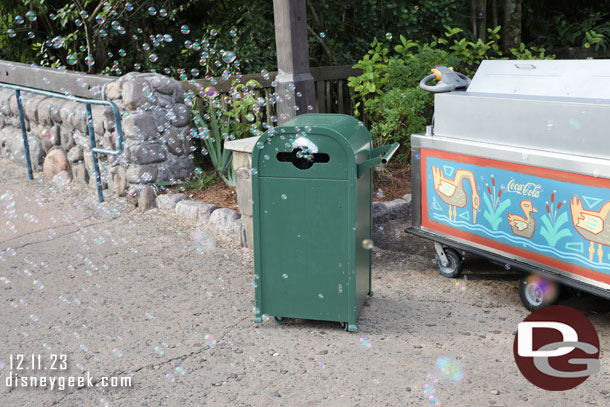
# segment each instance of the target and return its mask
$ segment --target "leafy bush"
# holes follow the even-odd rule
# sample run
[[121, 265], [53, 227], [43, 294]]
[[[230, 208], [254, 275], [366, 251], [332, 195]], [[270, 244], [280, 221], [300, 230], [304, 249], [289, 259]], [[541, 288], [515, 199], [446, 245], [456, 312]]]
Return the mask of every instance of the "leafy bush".
[[[456, 71], [472, 76], [483, 59], [507, 59], [500, 47], [500, 27], [488, 30], [488, 41], [479, 40], [475, 42], [468, 40], [465, 32], [459, 28], [446, 27], [447, 32], [441, 37], [435, 37], [429, 44], [410, 40], [401, 35], [398, 44], [391, 48], [391, 41], [381, 41], [374, 39], [368, 52], [354, 67], [362, 69], [362, 74], [348, 79], [348, 85], [354, 89], [355, 99], [355, 116], [364, 115], [368, 121], [376, 146], [398, 141], [402, 145], [398, 159], [408, 163], [410, 147], [410, 135], [424, 130], [426, 124], [431, 122], [433, 111], [433, 96], [419, 88], [419, 81], [430, 73], [430, 69], [437, 65], [453, 66]], [[512, 56], [518, 59], [539, 59], [550, 58], [543, 48], [527, 47], [523, 43], [519, 48], [511, 50]]]

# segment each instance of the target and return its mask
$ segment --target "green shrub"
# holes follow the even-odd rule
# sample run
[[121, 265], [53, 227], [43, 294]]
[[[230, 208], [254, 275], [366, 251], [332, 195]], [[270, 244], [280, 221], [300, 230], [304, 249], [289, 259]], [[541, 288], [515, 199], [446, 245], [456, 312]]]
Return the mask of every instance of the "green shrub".
[[[419, 89], [419, 81], [430, 73], [430, 69], [437, 65], [452, 67], [457, 71], [472, 77], [478, 66], [484, 59], [508, 59], [500, 49], [500, 27], [488, 30], [488, 41], [484, 42], [480, 39], [475, 42], [468, 40], [464, 31], [459, 28], [446, 27], [447, 31], [442, 37], [436, 37], [429, 44], [408, 40], [401, 35], [398, 43], [391, 49], [391, 41], [381, 41], [374, 39], [368, 52], [354, 67], [362, 69], [362, 75], [348, 78], [348, 85], [354, 89], [355, 107], [354, 116], [365, 115], [376, 146], [399, 141], [402, 147], [397, 158], [405, 163], [409, 162], [410, 135], [425, 130], [425, 125], [431, 122], [433, 111], [433, 95]], [[554, 57], [545, 54], [544, 48], [527, 47], [522, 43], [519, 48], [511, 49], [512, 57], [519, 59], [541, 59]]]

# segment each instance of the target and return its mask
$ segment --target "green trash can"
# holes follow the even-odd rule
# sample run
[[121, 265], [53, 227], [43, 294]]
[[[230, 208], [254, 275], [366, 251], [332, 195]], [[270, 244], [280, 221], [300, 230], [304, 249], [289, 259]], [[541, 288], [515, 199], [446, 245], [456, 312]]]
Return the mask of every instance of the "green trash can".
[[268, 131], [259, 139], [252, 155], [253, 207], [256, 305], [254, 322], [262, 323], [264, 315], [274, 316], [278, 321], [288, 318], [337, 321], [350, 331], [357, 331], [357, 318], [367, 295], [371, 295], [371, 247], [372, 167], [386, 164], [398, 147], [398, 143], [372, 150], [371, 136], [362, 123], [350, 116], [337, 114], [303, 114], [281, 126]]

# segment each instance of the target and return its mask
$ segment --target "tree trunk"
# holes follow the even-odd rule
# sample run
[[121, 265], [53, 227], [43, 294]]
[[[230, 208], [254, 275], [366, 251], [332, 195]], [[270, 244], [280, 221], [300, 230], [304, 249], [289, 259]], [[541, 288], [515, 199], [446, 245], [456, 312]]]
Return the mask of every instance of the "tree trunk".
[[486, 0], [471, 0], [471, 11], [470, 16], [472, 24], [473, 29], [473, 33], [475, 37], [485, 41], [486, 37]]
[[520, 46], [521, 42], [521, 30], [522, 8], [522, 0], [505, 0], [504, 5], [504, 47], [507, 52], [512, 48], [516, 48]]
[[498, 11], [497, 0], [492, 0], [492, 24], [493, 28], [497, 27], [498, 25]]

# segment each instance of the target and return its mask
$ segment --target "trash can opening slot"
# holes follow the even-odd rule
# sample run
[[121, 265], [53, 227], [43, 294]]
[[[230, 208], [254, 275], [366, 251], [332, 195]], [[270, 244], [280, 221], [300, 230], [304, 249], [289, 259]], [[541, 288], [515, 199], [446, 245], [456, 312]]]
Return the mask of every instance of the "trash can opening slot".
[[278, 152], [277, 157], [278, 161], [283, 162], [291, 162], [295, 167], [299, 169], [304, 170], [308, 169], [312, 167], [314, 163], [328, 163], [330, 159], [329, 155], [324, 153], [313, 153], [305, 151], [301, 148], [296, 148], [291, 152]]

